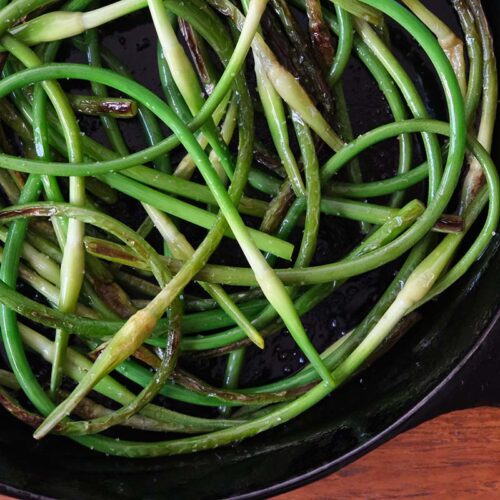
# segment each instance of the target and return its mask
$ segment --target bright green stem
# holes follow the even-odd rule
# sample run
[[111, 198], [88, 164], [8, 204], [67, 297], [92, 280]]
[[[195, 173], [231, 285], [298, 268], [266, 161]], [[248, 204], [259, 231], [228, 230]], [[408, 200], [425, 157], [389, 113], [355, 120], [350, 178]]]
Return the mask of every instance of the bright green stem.
[[351, 56], [353, 44], [353, 29], [351, 15], [350, 13], [335, 4], [335, 10], [338, 18], [339, 30], [338, 44], [335, 56], [328, 77], [329, 84], [333, 87], [338, 84], [349, 62]]
[[[411, 111], [415, 117], [425, 119], [429, 117], [424, 103], [413, 82], [396, 58], [372, 28], [366, 22], [358, 21], [355, 24], [357, 30], [365, 42], [378, 58], [385, 68], [390, 74], [398, 86], [405, 98]], [[440, 146], [436, 137], [425, 132], [422, 136], [429, 164], [429, 202], [434, 197], [440, 183], [442, 174], [441, 155]]]
[[[296, 161], [290, 147], [286, 119], [285, 111], [282, 99], [270, 81], [259, 58], [255, 59], [255, 71], [259, 96], [274, 145], [289, 179], [296, 196], [303, 196], [305, 193], [305, 187]], [[252, 14], [249, 0], [245, 0], [242, 4], [247, 17]]]
[[455, 71], [462, 93], [465, 96], [467, 92], [467, 86], [465, 70], [466, 66], [464, 56], [463, 43], [445, 23], [418, 0], [402, 0], [413, 13], [434, 33], [438, 40], [440, 45], [446, 54]]
[[302, 197], [305, 193], [305, 189], [298, 166], [290, 147], [285, 112], [282, 99], [269, 80], [259, 59], [257, 59], [255, 65], [255, 71], [257, 78], [257, 87], [273, 142], [296, 195]]
[[[84, 276], [84, 250], [83, 246], [84, 226], [81, 222], [71, 219], [68, 224], [68, 229], [61, 267], [59, 308], [65, 312], [72, 312], [77, 304]], [[57, 82], [50, 81], [41, 83], [44, 89], [52, 103], [62, 124], [68, 149], [70, 162], [81, 162], [83, 158], [79, 128], [76, 119], [66, 96]], [[53, 366], [51, 381], [51, 392], [55, 396], [62, 379], [62, 372], [61, 365], [69, 338], [69, 333], [59, 329], [56, 333], [56, 359]], [[27, 67], [35, 67], [41, 65], [42, 61], [28, 48], [9, 36], [4, 36], [1, 43]], [[70, 177], [70, 185], [69, 194], [70, 202], [80, 206], [85, 205], [85, 183], [82, 177]]]

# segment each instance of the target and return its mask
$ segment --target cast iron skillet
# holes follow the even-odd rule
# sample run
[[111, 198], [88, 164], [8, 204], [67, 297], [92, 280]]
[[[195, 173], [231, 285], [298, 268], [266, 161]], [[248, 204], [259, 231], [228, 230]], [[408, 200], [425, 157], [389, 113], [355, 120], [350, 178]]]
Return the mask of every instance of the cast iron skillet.
[[[179, 498], [266, 497], [298, 486], [335, 471], [400, 432], [425, 419], [450, 409], [481, 404], [500, 404], [500, 388], [496, 375], [500, 349], [500, 289], [498, 279], [500, 275], [500, 237], [496, 236], [482, 258], [456, 286], [424, 311], [424, 319], [391, 350], [362, 374], [362, 378], [353, 381], [317, 406], [289, 424], [234, 446], [194, 455], [148, 460], [129, 460], [102, 456], [76, 446], [69, 441], [51, 437], [38, 444], [33, 441], [29, 430], [2, 411], [0, 415], [0, 492], [26, 498], [75, 498], [79, 499], [142, 498]], [[500, 33], [500, 9], [494, 0], [483, 0], [494, 31]], [[136, 46], [137, 51], [148, 45], [148, 40], [139, 39]], [[316, 315], [320, 322], [326, 318], [324, 310]]]

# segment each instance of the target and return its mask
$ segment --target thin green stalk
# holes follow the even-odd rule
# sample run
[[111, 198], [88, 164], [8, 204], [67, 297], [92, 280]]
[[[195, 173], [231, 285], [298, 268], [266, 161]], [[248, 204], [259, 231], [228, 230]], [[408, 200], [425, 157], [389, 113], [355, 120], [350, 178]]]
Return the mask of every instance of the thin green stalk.
[[[195, 251], [188, 241], [178, 230], [171, 220], [166, 216], [160, 212], [150, 208], [147, 204], [145, 206], [146, 211], [162, 236], [167, 243], [174, 257], [181, 259], [188, 260], [193, 257]], [[235, 321], [255, 344], [262, 349], [264, 348], [264, 342], [261, 336], [238, 307], [234, 303], [221, 286], [200, 282], [203, 289], [211, 295], [218, 303], [223, 311]]]
[[481, 98], [481, 92], [482, 72], [483, 64], [482, 49], [477, 29], [476, 29], [473, 16], [471, 11], [464, 0], [452, 0], [453, 5], [458, 15], [466, 43], [469, 66], [469, 71], [467, 79], [467, 93], [465, 97], [465, 111], [467, 123], [471, 126], [476, 114], [477, 109]]
[[[21, 256], [30, 266], [34, 270], [41, 276], [49, 281], [54, 285], [58, 285], [60, 281], [60, 269], [56, 262], [46, 255], [38, 250], [28, 242], [24, 241], [22, 245], [22, 252]], [[7, 240], [8, 234], [8, 230], [4, 227], [0, 227], [0, 240], [4, 242]]]
[[[476, 19], [477, 25], [481, 40], [483, 59], [483, 90], [481, 112], [481, 118], [477, 138], [480, 143], [487, 151], [491, 150], [493, 137], [494, 127], [498, 105], [498, 77], [496, 61], [492, 40], [492, 36], [483, 10], [481, 4], [474, 1], [469, 1], [470, 5]], [[484, 173], [476, 157], [470, 161], [467, 174], [464, 183], [461, 200], [461, 210], [463, 211], [471, 202], [477, 194], [484, 181]]]
[[[309, 265], [314, 255], [316, 249], [319, 226], [321, 191], [319, 172], [319, 164], [315, 149], [314, 141], [311, 132], [298, 115], [294, 113], [292, 119], [301, 150], [301, 154], [303, 159], [307, 191], [306, 199], [307, 207], [303, 234], [300, 247], [293, 267], [301, 267]], [[233, 388], [237, 386], [239, 374], [241, 371], [245, 356], [244, 350], [237, 350], [233, 357], [232, 352], [228, 360], [225, 380], [226, 386]], [[260, 317], [265, 316], [267, 321], [269, 311], [263, 309]], [[295, 294], [294, 289], [290, 287], [289, 292], [293, 298]], [[286, 230], [290, 230], [294, 227], [291, 223]]]
[[[336, 111], [335, 115], [338, 126], [339, 134], [345, 142], [349, 142], [353, 140], [353, 132], [345, 98], [343, 87], [341, 82], [333, 86], [333, 93], [336, 104]], [[350, 164], [347, 169], [348, 176], [350, 181], [355, 184], [360, 184], [362, 181], [362, 177], [360, 163], [358, 158], [355, 158]], [[366, 235], [369, 231], [369, 225], [364, 222], [361, 222], [360, 227], [362, 233]]]
[[[175, 257], [187, 259], [191, 257], [194, 251], [187, 241], [167, 216], [158, 210], [147, 204], [142, 204], [146, 211], [164, 238]], [[262, 348], [263, 342], [261, 337], [244, 315], [231, 300], [220, 286], [209, 284], [202, 284], [202, 286], [218, 300], [224, 311], [240, 325], [248, 335], [252, 339]], [[126, 155], [128, 152], [125, 143], [115, 122], [109, 120], [103, 120], [104, 127], [108, 132], [108, 137], [119, 154]], [[89, 40], [89, 60], [98, 66], [100, 62], [97, 56], [97, 38], [94, 33]], [[105, 95], [105, 89], [96, 87], [95, 91], [102, 95]], [[176, 48], [183, 50], [180, 46]]]
[[[253, 55], [259, 62], [272, 85], [281, 97], [293, 110], [297, 112], [308, 126], [317, 133], [319, 137], [335, 151], [342, 147], [343, 143], [319, 112], [305, 91], [297, 81], [278, 61], [258, 31], [252, 43]], [[210, 0], [211, 4], [222, 11], [225, 15], [229, 15], [240, 30], [244, 27], [245, 18], [239, 10], [226, 0]]]
[[[173, 79], [193, 116], [200, 111], [204, 102], [202, 91], [193, 68], [182, 46], [177, 38], [162, 0], [148, 0], [148, 5], [164, 56], [172, 74]], [[224, 142], [219, 139], [217, 130], [212, 120], [208, 120], [202, 130], [212, 147], [216, 151], [228, 177], [231, 178], [233, 174], [233, 168], [230, 156]], [[261, 14], [265, 5], [264, 1], [264, 6], [260, 8]], [[253, 0], [259, 3], [260, 0]]]
[[[255, 72], [257, 80], [257, 89], [274, 145], [296, 196], [303, 196], [305, 193], [305, 187], [296, 161], [290, 147], [285, 111], [282, 99], [279, 94], [270, 81], [259, 57], [255, 59]], [[251, 12], [250, 7], [250, 2], [246, 0], [242, 3], [246, 13]]]
[[[128, 150], [124, 141], [117, 122], [114, 116], [106, 115], [101, 116], [100, 120], [103, 126], [108, 139], [118, 154], [123, 155], [128, 154]], [[99, 50], [99, 43], [97, 31], [94, 29], [87, 31], [85, 35], [86, 47], [87, 45], [86, 56], [90, 66], [99, 67], [101, 66], [101, 58]], [[93, 94], [94, 93], [99, 99], [105, 99], [109, 96], [107, 90], [104, 85], [93, 82], [91, 84]]]
[[[83, 281], [84, 269], [84, 253], [83, 244], [84, 226], [81, 222], [69, 219], [68, 229], [61, 266], [59, 307], [66, 312], [72, 311], [76, 306]], [[68, 101], [60, 86], [55, 82], [46, 82], [42, 84], [63, 125], [63, 129], [68, 148], [70, 162], [81, 162], [83, 158], [79, 128]], [[69, 340], [69, 333], [60, 329], [56, 334], [56, 345], [57, 353], [51, 377], [51, 393], [55, 396], [60, 385], [62, 377], [61, 363]], [[41, 65], [42, 61], [32, 51], [12, 37], [4, 35], [2, 39], [4, 46], [28, 67], [35, 67]], [[85, 183], [82, 177], [70, 177], [69, 202], [82, 206], [85, 202]]]
[[[365, 42], [376, 55], [397, 84], [402, 94], [404, 95], [409, 107], [415, 118], [428, 118], [428, 114], [422, 99], [417, 90], [413, 82], [399, 62], [372, 28], [365, 22], [359, 21], [355, 21], [356, 29]], [[422, 136], [429, 166], [429, 201], [431, 201], [438, 189], [441, 180], [442, 172], [441, 152], [439, 143], [436, 137], [425, 132]]]
[[[238, 387], [241, 374], [243, 369], [246, 351], [245, 347], [231, 352], [228, 356], [222, 387], [229, 389], [234, 389]], [[227, 416], [230, 412], [230, 406], [221, 406], [221, 416]]]
[[[238, 240], [246, 257], [251, 265], [260, 286], [271, 304], [277, 309], [302, 349], [326, 380], [330, 381], [329, 375], [325, 370], [317, 353], [307, 338], [299, 318], [284, 287], [256, 247], [248, 231], [216, 173], [211, 168], [206, 157], [193, 136], [182, 122], [160, 101], [153, 109], [161, 109], [161, 116], [175, 132], [183, 138], [184, 144], [195, 160], [207, 184], [211, 189], [227, 221]], [[146, 308], [137, 312], [113, 338], [101, 354], [86, 378], [79, 385], [65, 402], [60, 405], [36, 432], [36, 436], [41, 437], [58, 423], [68, 411], [74, 408], [99, 379], [132, 353], [131, 349], [140, 344], [150, 335], [156, 323], [166, 308], [177, 295], [180, 289], [191, 279], [197, 268], [202, 267], [208, 257], [207, 249], [202, 245], [196, 250], [195, 255]], [[128, 92], [134, 98], [136, 97], [131, 89], [132, 82], [128, 81]], [[150, 95], [150, 102], [155, 100], [155, 96]], [[115, 80], [119, 79], [117, 75], [113, 75]]]
[[351, 14], [342, 8], [337, 4], [335, 4], [335, 10], [337, 15], [339, 31], [338, 44], [336, 53], [328, 75], [329, 83], [332, 86], [339, 84], [342, 76], [349, 62], [351, 56], [353, 44], [353, 28]]
[[[392, 218], [370, 236], [369, 236], [343, 260], [346, 264], [354, 262], [364, 254], [373, 252], [385, 244], [392, 241], [414, 223], [417, 217], [422, 214], [423, 208], [420, 202], [414, 200], [401, 210]], [[339, 279], [311, 287], [295, 299], [295, 306], [302, 315], [323, 300], [342, 284], [344, 280]], [[232, 329], [221, 334], [210, 335], [203, 339], [190, 340], [186, 338], [183, 344], [184, 349], [200, 350], [213, 349], [225, 345], [229, 342], [239, 342], [243, 337], [242, 333], [236, 329]], [[275, 316], [268, 307], [253, 321], [261, 328], [268, 325]], [[274, 333], [282, 327], [281, 321], [276, 325], [271, 325], [271, 332]]]
[[467, 86], [465, 70], [464, 45], [462, 41], [445, 23], [418, 0], [403, 0], [403, 2], [436, 36], [440, 45], [446, 54], [455, 71], [462, 93], [465, 96], [467, 92]]
[[[222, 420], [218, 421], [188, 416], [154, 405], [150, 404], [140, 411], [145, 416], [169, 424], [170, 430], [190, 433], [197, 432], [205, 432], [219, 428], [226, 428], [235, 424], [235, 422]], [[27, 347], [35, 352], [48, 362], [53, 362], [54, 356], [54, 343], [20, 322], [19, 326], [22, 338]], [[130, 405], [134, 400], [134, 394], [121, 384], [109, 376], [103, 378], [95, 388], [98, 392], [124, 406]], [[67, 376], [76, 381], [81, 380], [92, 365], [91, 361], [70, 347], [63, 366]], [[89, 441], [84, 439], [84, 443]]]

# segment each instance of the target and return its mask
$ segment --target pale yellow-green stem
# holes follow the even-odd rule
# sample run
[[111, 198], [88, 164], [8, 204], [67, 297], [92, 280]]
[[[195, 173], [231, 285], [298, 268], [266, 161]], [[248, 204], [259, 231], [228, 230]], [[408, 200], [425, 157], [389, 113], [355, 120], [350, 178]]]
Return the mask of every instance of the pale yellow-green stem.
[[[294, 111], [298, 113], [306, 124], [327, 144], [335, 151], [341, 149], [345, 144], [326, 121], [295, 77], [280, 64], [274, 54], [266, 43], [261, 34], [257, 32], [252, 43], [253, 52], [255, 57], [259, 59], [266, 74], [275, 89], [281, 97]], [[240, 30], [242, 29], [245, 21], [245, 16], [229, 2], [224, 2], [227, 4], [233, 18]]]
[[120, 17], [140, 9], [146, 6], [146, 0], [122, 0], [88, 12], [75, 12], [57, 11], [44, 14], [12, 28], [9, 32], [23, 42], [30, 45], [58, 40], [78, 35], [89, 29], [95, 28]]
[[[162, 236], [167, 243], [172, 254], [176, 258], [186, 260], [191, 259], [195, 251], [192, 246], [167, 215], [152, 207], [144, 205], [147, 213]], [[257, 346], [262, 349], [264, 348], [264, 340], [257, 330], [239, 309], [221, 286], [200, 282], [200, 285], [217, 301], [224, 312], [234, 319], [236, 323]]]
[[[60, 271], [60, 288], [59, 309], [64, 312], [73, 312], [77, 304], [84, 278], [85, 260], [83, 241], [85, 229], [84, 223], [75, 219], [69, 219], [68, 228]], [[70, 162], [74, 163], [83, 161], [83, 152], [79, 127], [67, 96], [57, 81], [45, 81], [42, 85], [60, 120], [64, 124], [63, 128], [68, 149]], [[3, 45], [21, 61], [28, 69], [42, 65], [42, 61], [36, 53], [10, 35], [4, 35], [1, 40]], [[62, 377], [60, 362], [64, 356], [69, 338], [69, 333], [58, 328], [56, 335], [57, 358], [53, 366], [51, 381], [51, 391], [54, 396], [59, 388]], [[69, 202], [79, 206], [85, 206], [85, 179], [81, 177], [69, 177]]]
[[[194, 162], [189, 154], [186, 154], [180, 161], [175, 170], [173, 175], [186, 179], [190, 179], [196, 167]], [[212, 117], [215, 125], [218, 125], [224, 116], [232, 93], [230, 91], [224, 98], [216, 109]], [[197, 138], [198, 142], [204, 150], [208, 144], [208, 140], [205, 135], [199, 134]], [[219, 163], [220, 164], [217, 154], [213, 153]], [[224, 169], [223, 171], [225, 176]]]
[[339, 136], [334, 131], [316, 107], [308, 95], [292, 74], [283, 67], [273, 56], [274, 60], [267, 56], [273, 53], [269, 51], [266, 57], [260, 50], [264, 45], [256, 43], [260, 48], [256, 50], [260, 57], [268, 77], [277, 91], [285, 102], [296, 112], [300, 115], [303, 120], [332, 150], [337, 151], [341, 149], [345, 144]]
[[[234, 134], [237, 124], [238, 106], [236, 100], [234, 97], [228, 108], [227, 113], [221, 127], [221, 135], [222, 139], [226, 144], [230, 143]], [[223, 167], [217, 154], [212, 150], [209, 155], [209, 159], [214, 168], [223, 182], [227, 183], [227, 175]]]
[[[483, 57], [483, 90], [480, 122], [477, 137], [478, 142], [489, 152], [491, 151], [495, 124], [498, 106], [498, 79], [496, 58], [493, 45], [492, 38], [488, 23], [485, 18], [484, 13], [480, 6], [474, 6], [476, 18], [480, 28]], [[471, 202], [484, 181], [484, 174], [481, 165], [477, 159], [474, 157], [470, 159], [468, 171], [464, 183], [462, 195], [461, 211], [465, 210]]]
[[[290, 147], [285, 108], [283, 100], [273, 86], [267, 75], [259, 58], [254, 57], [254, 70], [256, 75], [257, 87], [258, 92], [262, 106], [270, 131], [274, 145], [294, 192], [297, 197], [305, 196], [305, 186], [295, 157]], [[243, 0], [242, 5], [247, 18], [253, 13], [250, 7], [249, 0]], [[240, 15], [239, 11], [231, 3], [232, 20], [238, 19]], [[261, 28], [257, 31], [261, 35]], [[255, 56], [255, 49], [253, 48], [254, 56]]]
[[14, 374], [13, 373], [6, 370], [0, 369], [0, 386], [14, 390], [19, 390], [20, 386]]
[[[254, 64], [257, 82], [257, 88], [267, 121], [270, 124], [271, 132], [275, 146], [283, 166], [286, 172], [296, 196], [305, 196], [305, 186], [301, 176], [299, 168], [293, 153], [290, 147], [286, 121], [285, 110], [283, 104], [283, 99], [274, 87], [267, 74], [260, 58], [255, 58]], [[273, 124], [274, 119], [277, 123]]]
[[331, 0], [331, 2], [337, 5], [341, 8], [345, 10], [354, 16], [369, 22], [374, 25], [379, 26], [383, 25], [383, 16], [381, 12], [370, 6], [361, 3], [357, 0]]
[[148, 0], [148, 5], [163, 53], [172, 74], [173, 79], [192, 114], [196, 115], [204, 104], [203, 93], [196, 74], [190, 61], [182, 46], [178, 40], [175, 32], [172, 26], [166, 9], [161, 0]]
[[[32, 268], [35, 271], [41, 276], [55, 285], [59, 285], [60, 281], [60, 269], [58, 264], [48, 256], [34, 248], [31, 244], [24, 240], [22, 247], [22, 252], [21, 256]], [[0, 226], [0, 241], [5, 242], [7, 237], [7, 230], [4, 226]]]
[[356, 370], [360, 359], [366, 359], [377, 345], [378, 345], [387, 337], [401, 319], [421, 300], [425, 297], [448, 264], [456, 248], [446, 244], [442, 244], [435, 248], [431, 254], [419, 264], [410, 276], [392, 304], [366, 337], [341, 366], [340, 373], [335, 372], [336, 376], [341, 377], [343, 373], [351, 373]]
[[[52, 304], [57, 308], [59, 304], [60, 291], [59, 288], [43, 278], [31, 269], [20, 263], [19, 270], [19, 275], [21, 279], [32, 287], [36, 291], [42, 295]], [[90, 308], [78, 303], [75, 308], [75, 312], [79, 315], [85, 317], [97, 319], [100, 317]], [[3, 249], [0, 249], [0, 262], [2, 259], [3, 253]]]
[[146, 308], [136, 312], [114, 336], [105, 349], [87, 371], [76, 388], [64, 402], [60, 404], [42, 424], [35, 430], [34, 439], [40, 439], [49, 432], [77, 406], [80, 400], [110, 372], [123, 361], [133, 354], [139, 345], [149, 337], [156, 324], [158, 317]]
[[464, 42], [455, 34], [451, 28], [418, 0], [401, 0], [432, 32], [433, 32], [455, 71], [463, 97], [467, 92], [467, 88], [466, 67], [464, 53]]
[[[55, 348], [54, 343], [42, 335], [22, 323], [18, 323], [23, 342], [29, 349], [35, 352], [49, 363], [53, 363], [55, 354]], [[70, 347], [64, 360], [63, 367], [64, 374], [73, 380], [77, 382], [83, 379], [92, 366], [92, 362], [84, 356]], [[96, 385], [95, 390], [100, 393], [123, 405], [129, 404], [134, 399], [134, 394], [109, 376], [103, 378], [101, 382]]]

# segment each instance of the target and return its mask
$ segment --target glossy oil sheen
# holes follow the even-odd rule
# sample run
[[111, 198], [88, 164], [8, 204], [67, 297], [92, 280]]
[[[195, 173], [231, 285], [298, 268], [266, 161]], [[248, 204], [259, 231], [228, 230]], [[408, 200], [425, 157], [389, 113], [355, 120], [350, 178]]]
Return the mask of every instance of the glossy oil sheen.
[[[56, 498], [99, 499], [212, 498], [266, 496], [308, 481], [339, 468], [414, 422], [454, 406], [488, 402], [499, 392], [494, 380], [494, 368], [498, 365], [499, 327], [495, 327], [500, 299], [498, 280], [500, 273], [500, 237], [496, 236], [487, 252], [460, 283], [435, 303], [426, 308], [424, 318], [399, 344], [356, 379], [308, 412], [287, 425], [233, 446], [194, 455], [148, 460], [119, 459], [98, 455], [76, 446], [64, 439], [50, 438], [38, 443], [32, 441], [30, 430], [0, 411], [0, 481], [5, 492], [24, 497], [46, 496]], [[323, 305], [310, 327], [322, 331], [331, 330], [330, 309], [340, 304]], [[500, 9], [493, 0], [483, 1], [495, 31], [500, 32]], [[477, 384], [470, 385], [470, 393], [458, 390], [464, 377], [452, 376], [463, 365], [462, 372]], [[116, 39], [116, 43], [134, 44], [139, 53], [150, 43], [139, 36], [136, 41]], [[439, 108], [440, 104], [432, 102], [433, 96], [428, 96], [430, 105]], [[277, 363], [277, 371], [283, 370], [283, 363]]]

